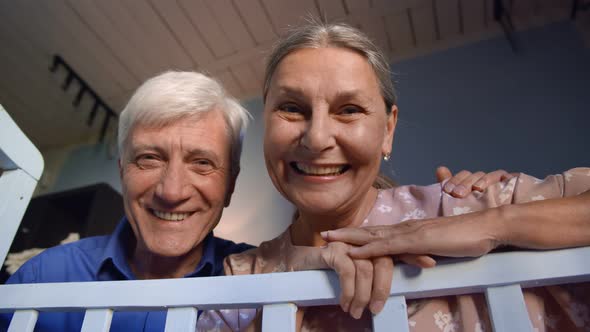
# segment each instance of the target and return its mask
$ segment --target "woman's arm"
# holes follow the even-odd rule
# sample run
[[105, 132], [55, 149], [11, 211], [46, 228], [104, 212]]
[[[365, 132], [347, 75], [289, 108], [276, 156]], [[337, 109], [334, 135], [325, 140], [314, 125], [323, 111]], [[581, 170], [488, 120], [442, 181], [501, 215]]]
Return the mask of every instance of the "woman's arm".
[[505, 184], [503, 189], [489, 192], [474, 203], [485, 204], [498, 203], [502, 204], [521, 203], [503, 206], [456, 216], [449, 216], [424, 220], [414, 220], [395, 225], [387, 226], [368, 227], [359, 229], [343, 229], [326, 232], [322, 235], [328, 241], [340, 241], [359, 246], [350, 250], [351, 257], [364, 258], [390, 254], [410, 253], [415, 254], [429, 254], [458, 257], [463, 256], [480, 256], [500, 245], [511, 245], [525, 248], [548, 249], [590, 245], [590, 168], [572, 170], [561, 176], [548, 177], [544, 182], [524, 175]]

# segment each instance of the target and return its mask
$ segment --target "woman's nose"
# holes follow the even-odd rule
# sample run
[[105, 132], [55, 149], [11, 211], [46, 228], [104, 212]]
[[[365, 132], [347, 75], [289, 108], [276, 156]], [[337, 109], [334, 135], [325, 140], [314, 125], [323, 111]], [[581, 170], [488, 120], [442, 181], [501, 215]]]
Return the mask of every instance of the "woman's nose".
[[181, 162], [169, 162], [160, 179], [155, 191], [156, 196], [164, 202], [170, 204], [175, 204], [189, 199], [193, 193], [192, 187], [190, 180], [189, 174], [186, 174], [185, 169]]
[[301, 137], [301, 145], [311, 152], [317, 153], [331, 148], [334, 144], [333, 127], [328, 114], [316, 114], [318, 113], [313, 114], [307, 122]]

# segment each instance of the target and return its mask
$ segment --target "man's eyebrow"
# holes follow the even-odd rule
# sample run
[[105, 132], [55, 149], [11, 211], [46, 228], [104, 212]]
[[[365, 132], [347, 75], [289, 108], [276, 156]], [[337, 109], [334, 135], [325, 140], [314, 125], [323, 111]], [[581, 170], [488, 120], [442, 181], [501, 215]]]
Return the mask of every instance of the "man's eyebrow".
[[192, 157], [195, 156], [200, 156], [205, 157], [211, 159], [216, 159], [219, 155], [213, 151], [209, 149], [195, 148], [194, 148], [187, 151], [187, 155]]

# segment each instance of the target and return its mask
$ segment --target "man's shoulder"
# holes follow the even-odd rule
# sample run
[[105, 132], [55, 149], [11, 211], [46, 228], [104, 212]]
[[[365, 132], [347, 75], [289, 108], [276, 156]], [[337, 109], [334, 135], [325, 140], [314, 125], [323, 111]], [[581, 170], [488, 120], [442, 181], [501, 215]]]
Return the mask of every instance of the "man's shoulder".
[[8, 283], [25, 283], [48, 282], [83, 281], [91, 280], [96, 268], [99, 264], [109, 240], [109, 236], [94, 236], [69, 243], [60, 245], [46, 249], [26, 261], [15, 273], [9, 280]]
[[224, 257], [236, 253], [240, 253], [249, 249], [254, 248], [254, 246], [246, 243], [236, 243], [230, 240], [225, 239], [213, 236], [214, 245], [216, 250], [220, 255]]

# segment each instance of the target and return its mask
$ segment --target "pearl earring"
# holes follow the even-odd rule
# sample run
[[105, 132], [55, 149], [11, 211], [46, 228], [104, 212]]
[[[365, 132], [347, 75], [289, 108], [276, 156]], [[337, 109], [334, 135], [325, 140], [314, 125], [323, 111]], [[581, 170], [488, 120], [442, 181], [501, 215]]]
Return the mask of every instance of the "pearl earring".
[[383, 158], [384, 161], [389, 161], [390, 159], [390, 153], [384, 153]]

